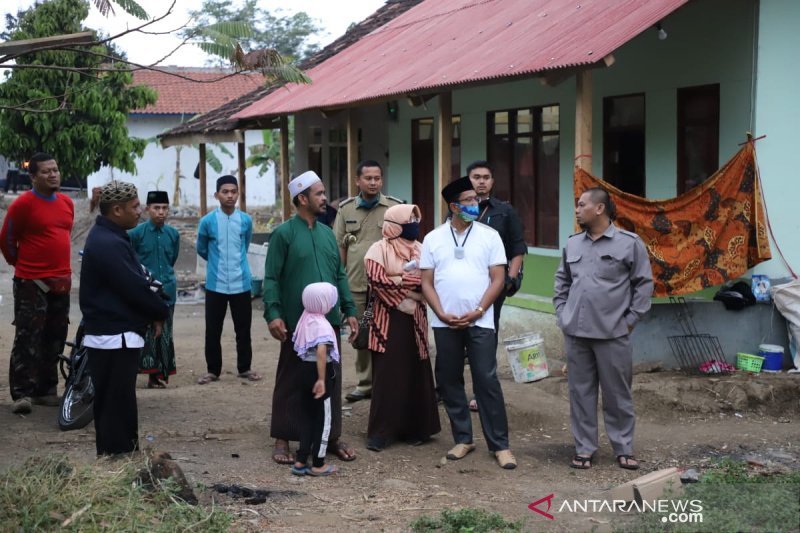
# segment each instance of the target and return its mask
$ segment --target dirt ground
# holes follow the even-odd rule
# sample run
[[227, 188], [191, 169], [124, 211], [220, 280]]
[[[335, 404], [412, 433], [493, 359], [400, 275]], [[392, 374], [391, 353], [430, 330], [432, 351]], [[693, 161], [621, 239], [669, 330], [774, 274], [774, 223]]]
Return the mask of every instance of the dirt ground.
[[[254, 369], [266, 375], [263, 381], [250, 384], [236, 377], [233, 330], [229, 317], [223, 335], [223, 375], [219, 382], [200, 387], [194, 381], [203, 371], [203, 304], [179, 305], [174, 316], [178, 371], [165, 390], [147, 390], [142, 376], [137, 390], [142, 444], [170, 452], [194, 485], [237, 484], [274, 491], [264, 504], [252, 505], [209, 490], [198, 490], [200, 498], [237, 514], [234, 530], [313, 531], [404, 531], [419, 514], [435, 515], [447, 508], [474, 507], [500, 512], [508, 519], [526, 518], [526, 531], [588, 531], [604, 522], [583, 514], [559, 514], [551, 521], [527, 509], [530, 503], [553, 493], [558, 498], [601, 498], [606, 490], [647, 472], [671, 466], [702, 468], [718, 456], [732, 456], [751, 459], [770, 468], [800, 468], [800, 415], [800, 375], [739, 375], [715, 378], [685, 376], [668, 372], [638, 373], [634, 380], [637, 413], [636, 450], [644, 468], [637, 473], [618, 469], [604, 434], [594, 469], [576, 471], [567, 467], [572, 450], [568, 422], [568, 403], [565, 378], [555, 376], [532, 384], [515, 384], [504, 355], [498, 351], [499, 371], [508, 409], [511, 445], [520, 465], [513, 471], [500, 470], [486, 449], [477, 416], [473, 416], [478, 451], [455, 463], [442, 459], [452, 444], [446, 413], [440, 408], [443, 431], [431, 442], [418, 448], [396, 443], [379, 454], [365, 450], [369, 401], [346, 405], [343, 438], [357, 448], [358, 460], [346, 463], [333, 459], [342, 472], [330, 478], [299, 478], [270, 460], [270, 407], [279, 345], [269, 336], [258, 302], [254, 302], [253, 335]], [[7, 264], [0, 271], [0, 413], [0, 471], [19, 464], [33, 454], [64, 453], [78, 462], [94, 461], [94, 432], [91, 425], [83, 430], [62, 433], [57, 427], [57, 408], [38, 407], [27, 417], [12, 415], [7, 373], [9, 352], [13, 341], [11, 288]], [[354, 351], [347, 345], [343, 351], [345, 392], [354, 385]], [[76, 291], [73, 295], [72, 334], [79, 319]]]

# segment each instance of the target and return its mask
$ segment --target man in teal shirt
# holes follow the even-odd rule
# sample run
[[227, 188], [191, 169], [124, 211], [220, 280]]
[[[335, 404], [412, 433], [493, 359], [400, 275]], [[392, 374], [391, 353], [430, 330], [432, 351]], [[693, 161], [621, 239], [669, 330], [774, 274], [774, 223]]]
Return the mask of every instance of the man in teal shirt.
[[148, 388], [165, 388], [170, 376], [176, 373], [176, 362], [173, 338], [173, 318], [176, 299], [176, 279], [174, 268], [180, 249], [180, 236], [175, 228], [166, 224], [169, 213], [169, 199], [166, 191], [150, 191], [147, 195], [146, 211], [149, 215], [149, 220], [140, 224], [128, 232], [133, 247], [140, 261], [156, 279], [162, 283], [164, 291], [168, 297], [169, 315], [163, 326], [161, 336], [156, 338], [151, 327], [147, 330], [145, 346], [141, 352], [139, 368], [140, 373], [149, 375]]
[[[327, 226], [317, 221], [316, 216], [325, 213], [327, 202], [324, 185], [314, 172], [309, 171], [291, 181], [288, 187], [298, 213], [276, 228], [270, 239], [265, 266], [264, 291], [264, 316], [272, 336], [281, 342], [281, 347], [272, 404], [271, 435], [275, 440], [272, 459], [281, 464], [290, 464], [295, 461], [289, 449], [289, 441], [299, 441], [302, 427], [302, 394], [309, 393], [297, 386], [299, 376], [302, 372], [302, 361], [294, 351], [292, 333], [303, 311], [302, 290], [312, 282], [329, 282], [338, 288], [339, 300], [326, 318], [338, 333], [343, 313], [351, 330], [350, 340], [354, 339], [358, 329], [356, 311], [333, 231]], [[332, 425], [327, 443], [323, 443], [320, 454], [327, 448], [341, 459], [347, 461], [355, 459], [355, 451], [341, 440], [341, 363], [335, 363], [336, 376], [332, 393]]]

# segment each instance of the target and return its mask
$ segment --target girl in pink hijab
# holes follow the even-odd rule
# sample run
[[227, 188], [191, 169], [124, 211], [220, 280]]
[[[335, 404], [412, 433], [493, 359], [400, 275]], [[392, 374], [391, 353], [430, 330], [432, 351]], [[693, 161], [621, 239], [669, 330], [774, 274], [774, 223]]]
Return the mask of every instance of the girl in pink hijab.
[[[331, 403], [330, 394], [333, 389], [335, 376], [332, 362], [340, 362], [336, 333], [325, 317], [338, 301], [338, 291], [332, 284], [325, 282], [308, 284], [303, 291], [302, 298], [304, 309], [293, 335], [294, 348], [303, 363], [299, 386], [309, 392], [303, 396], [302, 409], [303, 428], [301, 434], [295, 462], [291, 470], [294, 475], [327, 476], [338, 471], [334, 465], [324, 465], [331, 425]], [[309, 455], [312, 457], [312, 465], [308, 464]]]

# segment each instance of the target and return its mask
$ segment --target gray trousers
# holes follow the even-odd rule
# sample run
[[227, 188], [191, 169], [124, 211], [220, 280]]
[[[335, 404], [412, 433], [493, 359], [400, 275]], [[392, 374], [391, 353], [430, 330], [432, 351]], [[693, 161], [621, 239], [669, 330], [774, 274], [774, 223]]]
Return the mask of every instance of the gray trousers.
[[[372, 389], [372, 352], [367, 349], [363, 350], [357, 350], [356, 357], [355, 366], [357, 381], [356, 389], [365, 393], [371, 393]], [[367, 292], [352, 292], [352, 297], [357, 309], [357, 318], [360, 322], [366, 308], [367, 300]]]
[[469, 362], [473, 383], [473, 389], [480, 407], [479, 414], [484, 436], [490, 452], [509, 449], [507, 418], [502, 390], [497, 375], [496, 349], [497, 343], [495, 330], [473, 326], [465, 329], [454, 329], [439, 327], [433, 328], [437, 351], [435, 365], [435, 372], [437, 387], [449, 418], [455, 443], [473, 443], [472, 422], [465, 391], [464, 372], [465, 353]]
[[597, 418], [598, 386], [602, 389], [603, 413], [606, 431], [615, 455], [632, 454], [635, 420], [632, 396], [632, 352], [629, 336], [612, 339], [591, 339], [565, 335], [565, 347], [567, 354], [570, 403], [570, 421], [577, 455], [591, 456], [598, 448], [598, 422]]

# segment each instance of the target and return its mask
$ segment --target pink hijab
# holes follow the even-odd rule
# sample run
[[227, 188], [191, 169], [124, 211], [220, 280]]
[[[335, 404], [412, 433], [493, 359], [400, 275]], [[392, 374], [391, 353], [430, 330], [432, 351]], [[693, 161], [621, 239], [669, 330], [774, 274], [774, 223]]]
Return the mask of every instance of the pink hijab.
[[302, 301], [304, 309], [296, 327], [292, 338], [295, 350], [299, 354], [304, 354], [320, 344], [333, 344], [330, 352], [331, 358], [338, 362], [340, 358], [335, 331], [325, 316], [334, 306], [338, 300], [338, 290], [331, 284], [324, 281], [307, 285], [302, 294]]
[[419, 262], [421, 250], [421, 243], [400, 238], [402, 231], [402, 224], [408, 223], [412, 218], [421, 219], [420, 209], [415, 204], [401, 204], [390, 207], [385, 211], [382, 229], [383, 240], [378, 241], [369, 248], [365, 256], [365, 260], [372, 260], [382, 265], [388, 277], [397, 284], [402, 284], [403, 266], [413, 258]]

